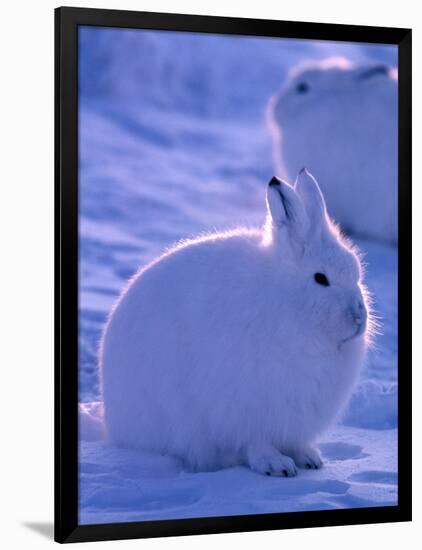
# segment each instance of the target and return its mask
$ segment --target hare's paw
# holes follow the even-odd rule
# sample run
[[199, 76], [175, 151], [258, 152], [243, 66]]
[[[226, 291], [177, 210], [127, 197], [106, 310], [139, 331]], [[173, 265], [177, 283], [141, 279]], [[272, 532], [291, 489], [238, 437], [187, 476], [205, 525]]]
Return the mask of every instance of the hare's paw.
[[282, 454], [274, 448], [268, 448], [266, 449], [255, 449], [248, 453], [248, 461], [249, 465], [252, 470], [261, 474], [284, 477], [293, 477], [297, 475], [297, 469], [294, 461], [289, 457]]
[[294, 453], [293, 456], [294, 461], [299, 468], [310, 469], [318, 469], [322, 467], [323, 463], [320, 455], [318, 451], [311, 447], [307, 447], [304, 449], [302, 449]]

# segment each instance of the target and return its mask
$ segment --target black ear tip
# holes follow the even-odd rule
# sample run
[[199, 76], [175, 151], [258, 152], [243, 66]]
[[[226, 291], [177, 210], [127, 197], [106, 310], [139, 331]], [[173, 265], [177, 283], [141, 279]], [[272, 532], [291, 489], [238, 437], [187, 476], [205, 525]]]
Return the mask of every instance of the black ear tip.
[[306, 168], [307, 167], [303, 167], [299, 172], [300, 175], [305, 174], [308, 172]]
[[268, 185], [271, 186], [279, 186], [281, 182], [280, 181], [276, 176], [273, 176]]

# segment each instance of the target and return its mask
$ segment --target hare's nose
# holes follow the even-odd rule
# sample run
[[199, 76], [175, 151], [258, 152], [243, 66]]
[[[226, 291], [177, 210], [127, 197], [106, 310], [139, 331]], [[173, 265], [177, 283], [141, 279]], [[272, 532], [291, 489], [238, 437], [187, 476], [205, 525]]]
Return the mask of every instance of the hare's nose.
[[364, 325], [366, 321], [367, 315], [366, 307], [361, 299], [358, 299], [355, 303], [352, 308], [351, 314], [354, 321], [357, 325]]

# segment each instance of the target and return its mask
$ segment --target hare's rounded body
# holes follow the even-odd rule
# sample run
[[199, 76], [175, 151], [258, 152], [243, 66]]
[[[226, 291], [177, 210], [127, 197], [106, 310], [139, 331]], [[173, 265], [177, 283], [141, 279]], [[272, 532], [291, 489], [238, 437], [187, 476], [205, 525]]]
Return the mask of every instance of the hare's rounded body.
[[[397, 136], [397, 81], [392, 71], [386, 66], [353, 67], [342, 64], [331, 66], [324, 62], [293, 73], [279, 93], [270, 102], [270, 117], [273, 136], [275, 157], [279, 172], [289, 178], [304, 164], [314, 173], [318, 173], [321, 186], [330, 215], [350, 233], [393, 243], [397, 242], [397, 173], [398, 159]], [[339, 170], [342, 174], [342, 180], [338, 180]]]
[[[288, 237], [283, 247], [283, 231], [267, 226], [266, 232], [241, 229], [229, 233], [212, 235], [181, 244], [153, 262], [133, 279], [112, 312], [104, 334], [101, 357], [102, 382], [106, 423], [109, 436], [119, 444], [144, 448], [174, 455], [196, 470], [206, 470], [244, 463], [261, 472], [295, 474], [297, 466], [319, 467], [321, 459], [309, 445], [335, 418], [349, 394], [360, 367], [365, 347], [364, 334], [366, 314], [362, 314], [363, 330], [351, 316], [363, 299], [355, 281], [351, 288], [329, 289], [316, 284], [313, 276], [323, 259], [306, 258], [312, 273], [301, 278], [294, 242]], [[338, 243], [336, 235], [326, 232], [326, 261], [339, 255], [346, 260], [357, 278], [356, 257]], [[320, 335], [322, 321], [326, 323], [326, 334]], [[268, 201], [281, 201], [275, 196]], [[333, 298], [326, 299], [331, 289]]]

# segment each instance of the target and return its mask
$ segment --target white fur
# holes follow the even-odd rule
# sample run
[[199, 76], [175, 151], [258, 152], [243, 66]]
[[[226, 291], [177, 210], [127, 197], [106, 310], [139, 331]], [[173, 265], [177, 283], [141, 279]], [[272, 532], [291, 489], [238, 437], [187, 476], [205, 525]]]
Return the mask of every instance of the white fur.
[[[270, 100], [269, 115], [272, 132], [276, 165], [279, 172], [283, 177], [292, 178], [303, 165], [307, 166], [318, 178], [326, 200], [329, 213], [347, 231], [353, 234], [393, 243], [397, 242], [397, 177], [398, 155], [397, 132], [397, 79], [394, 71], [382, 66], [352, 67], [343, 58], [295, 69], [279, 93]], [[308, 87], [304, 93], [303, 85]]]
[[[367, 333], [365, 295], [359, 258], [327, 218], [323, 197], [316, 182], [308, 172], [302, 171], [294, 188], [281, 181], [274, 181], [267, 189], [268, 218], [263, 230], [239, 229], [228, 233], [208, 235], [179, 244], [143, 269], [131, 280], [110, 315], [102, 340], [101, 367], [106, 426], [110, 438], [118, 444], [148, 449], [177, 456], [194, 470], [210, 470], [237, 464], [245, 464], [262, 473], [296, 475], [296, 467], [320, 467], [320, 455], [310, 446], [316, 437], [334, 420], [350, 394], [364, 357]], [[327, 288], [314, 281], [315, 272], [324, 272], [332, 284]], [[363, 303], [360, 334], [352, 338], [359, 329], [356, 319], [359, 302]]]

